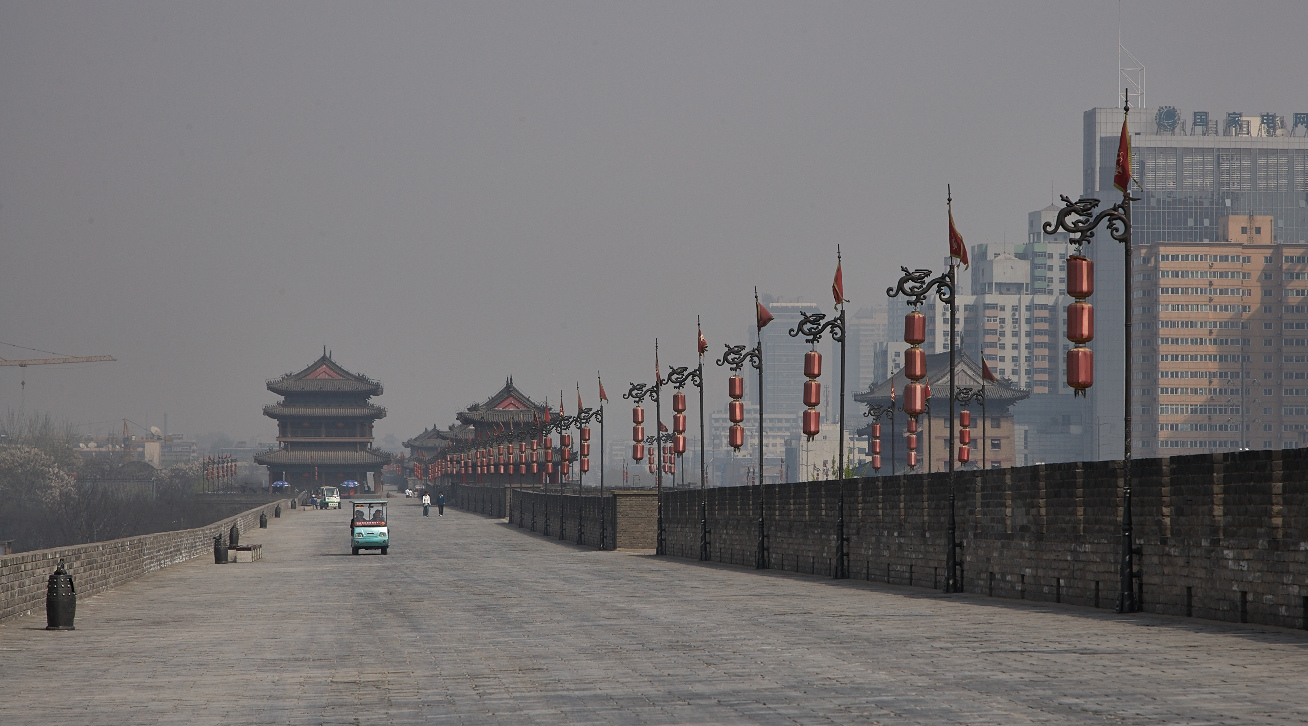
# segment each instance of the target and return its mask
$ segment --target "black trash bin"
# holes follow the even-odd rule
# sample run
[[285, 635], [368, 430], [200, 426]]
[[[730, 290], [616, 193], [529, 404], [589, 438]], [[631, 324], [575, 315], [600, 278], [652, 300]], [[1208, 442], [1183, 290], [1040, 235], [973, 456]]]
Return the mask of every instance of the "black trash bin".
[[259, 523], [259, 527], [266, 529], [268, 526], [268, 517], [266, 512], [260, 513]]
[[214, 537], [214, 556], [215, 564], [226, 564], [229, 560], [229, 554], [227, 545], [223, 541], [221, 534]]
[[297, 507], [297, 499], [293, 497], [290, 501], [290, 508], [292, 509], [296, 509]]
[[75, 630], [74, 621], [76, 606], [76, 598], [74, 582], [70, 575], [66, 572], [64, 560], [60, 559], [56, 569], [49, 577], [47, 595], [47, 630]]
[[275, 508], [274, 513], [274, 518], [280, 518], [282, 513], [282, 509], [279, 503]]
[[236, 524], [234, 522], [229, 531], [229, 547], [235, 547], [239, 545], [240, 532]]

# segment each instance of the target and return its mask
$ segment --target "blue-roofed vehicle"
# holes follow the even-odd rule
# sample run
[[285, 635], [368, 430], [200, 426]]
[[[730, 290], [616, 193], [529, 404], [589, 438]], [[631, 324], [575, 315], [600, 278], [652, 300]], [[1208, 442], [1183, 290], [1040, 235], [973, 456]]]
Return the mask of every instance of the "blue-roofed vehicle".
[[362, 550], [379, 550], [384, 555], [388, 554], [389, 534], [386, 515], [387, 499], [357, 499], [352, 501], [353, 511], [350, 522], [352, 554], [357, 555]]

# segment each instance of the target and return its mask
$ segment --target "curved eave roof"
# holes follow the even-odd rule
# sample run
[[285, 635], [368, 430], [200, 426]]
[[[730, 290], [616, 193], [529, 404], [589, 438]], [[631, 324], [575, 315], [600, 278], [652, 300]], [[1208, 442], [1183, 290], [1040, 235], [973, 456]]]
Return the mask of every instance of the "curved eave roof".
[[334, 393], [365, 393], [375, 396], [381, 396], [384, 390], [380, 383], [372, 381], [361, 381], [342, 379], [300, 379], [296, 380], [284, 378], [267, 381], [267, 389], [282, 396], [291, 393], [317, 392]]
[[377, 405], [349, 406], [319, 406], [296, 404], [291, 405], [283, 404], [269, 404], [263, 408], [264, 415], [272, 418], [289, 417], [316, 417], [345, 418], [356, 417], [378, 419], [385, 417], [387, 413], [385, 408]]
[[291, 451], [280, 449], [273, 449], [255, 454], [254, 462], [259, 465], [269, 466], [294, 465], [382, 465], [391, 463], [391, 454], [380, 450], [370, 449], [363, 451]]

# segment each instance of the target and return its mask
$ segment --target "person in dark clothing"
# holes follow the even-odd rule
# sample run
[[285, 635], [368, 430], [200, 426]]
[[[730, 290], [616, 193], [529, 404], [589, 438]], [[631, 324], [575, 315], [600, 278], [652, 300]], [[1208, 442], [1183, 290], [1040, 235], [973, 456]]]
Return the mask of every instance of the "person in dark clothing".
[[437, 498], [436, 502], [438, 511], [438, 516], [443, 516], [443, 511], [445, 503], [445, 494], [440, 494]]

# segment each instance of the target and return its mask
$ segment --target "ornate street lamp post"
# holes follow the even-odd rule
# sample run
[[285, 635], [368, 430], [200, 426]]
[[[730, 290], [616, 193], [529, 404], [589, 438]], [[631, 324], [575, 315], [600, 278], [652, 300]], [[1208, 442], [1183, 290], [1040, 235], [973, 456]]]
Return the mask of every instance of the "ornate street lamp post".
[[[955, 401], [956, 391], [955, 369], [957, 340], [956, 327], [955, 264], [951, 256], [949, 270], [930, 280], [932, 272], [926, 269], [918, 269], [910, 272], [906, 267], [901, 267], [903, 274], [896, 287], [886, 289], [888, 297], [903, 295], [914, 309], [906, 321], [906, 339], [910, 328], [914, 328], [915, 341], [922, 325], [917, 309], [933, 290], [940, 301], [949, 306], [950, 332], [949, 350], [950, 356], [949, 387], [950, 424], [949, 431], [949, 506], [947, 528], [946, 574], [944, 593], [962, 592], [957, 554], [960, 544], [956, 538], [954, 440]], [[920, 352], [914, 356], [905, 356], [905, 367], [907, 377], [915, 380], [925, 378], [925, 352]], [[922, 404], [926, 403], [921, 393], [913, 387], [921, 384], [910, 383], [905, 386], [905, 412], [911, 414], [916, 407], [909, 404], [920, 399]], [[914, 346], [909, 352], [922, 350]]]
[[719, 366], [729, 366], [730, 370], [738, 373], [747, 362], [758, 371], [759, 387], [758, 471], [759, 503], [758, 535], [756, 554], [756, 569], [768, 569], [769, 563], [765, 513], [765, 504], [763, 496], [762, 476], [764, 457], [763, 381], [763, 366], [761, 332], [759, 340], [754, 348], [747, 350], [744, 345], [733, 346], [724, 344], [727, 350], [717, 362]]
[[[980, 388], [965, 387], [957, 389], [954, 398], [957, 402], [965, 406], [976, 400], [981, 404], [982, 428], [982, 435], [980, 445], [982, 456], [981, 468], [986, 469], [986, 438], [987, 434], [986, 423], [986, 401], [984, 383]], [[962, 443], [966, 445], [967, 441]]]
[[[643, 410], [638, 407], [646, 399], [652, 399], [656, 407], [656, 419], [654, 428], [655, 450], [661, 458], [662, 454], [661, 410], [660, 395], [662, 380], [657, 363], [657, 354], [658, 344], [656, 339], [656, 378], [654, 384], [631, 383], [628, 393], [623, 394], [624, 399], [632, 400], [636, 407], [633, 419], [634, 425], [640, 428], [639, 435], [634, 435], [633, 440], [639, 442], [643, 437]], [[665, 555], [665, 537], [662, 494], [663, 484], [663, 467], [660, 459], [656, 474], [657, 521], [656, 526], [656, 555]], [[644, 445], [638, 444], [635, 448], [640, 448]], [[634, 456], [633, 450], [633, 458], [638, 459], [643, 458]]]
[[[602, 403], [600, 409], [580, 408], [574, 419], [577, 425], [579, 432], [581, 454], [578, 463], [578, 525], [577, 544], [584, 544], [584, 531], [582, 517], [583, 490], [582, 486], [585, 471], [588, 466], [588, 454], [590, 446], [589, 438], [590, 432], [589, 425], [592, 420], [600, 421], [602, 433], [603, 411]], [[602, 504], [603, 458], [603, 439], [601, 434], [601, 491], [600, 495]], [[603, 525], [601, 525], [601, 535], [605, 534]], [[599, 547], [603, 550], [603, 538]]]
[[[1066, 196], [1061, 196], [1065, 206], [1058, 211], [1056, 219], [1043, 225], [1044, 234], [1069, 233], [1068, 243], [1077, 247], [1077, 255], [1068, 255], [1068, 294], [1078, 299], [1068, 307], [1068, 338], [1078, 345], [1067, 352], [1068, 384], [1080, 395], [1093, 384], [1092, 354], [1083, 344], [1093, 338], [1093, 311], [1089, 304], [1082, 301], [1093, 291], [1093, 263], [1081, 254], [1084, 245], [1091, 242], [1098, 227], [1103, 223], [1112, 239], [1123, 243], [1125, 258], [1124, 275], [1124, 443], [1120, 566], [1119, 571], [1119, 591], [1116, 613], [1131, 613], [1141, 611], [1135, 585], [1143, 576], [1135, 569], [1134, 558], [1143, 551], [1134, 544], [1132, 514], [1132, 359], [1131, 351], [1132, 317], [1132, 253], [1131, 202], [1137, 200], [1129, 195], [1129, 149], [1124, 121], [1122, 143], [1119, 147], [1118, 172], [1115, 182], [1123, 193], [1122, 201], [1096, 214], [1100, 199], [1082, 198], [1074, 202]], [[1129, 99], [1123, 108], [1125, 115], [1130, 110]]]
[[[701, 492], [701, 538], [699, 560], [704, 561], [709, 560], [709, 542], [708, 535], [705, 481], [704, 400], [703, 372], [702, 352], [696, 369], [685, 367], [672, 367], [663, 382], [674, 386], [677, 392], [674, 396], [674, 411], [679, 405], [684, 411], [684, 395], [681, 391], [687, 383], [692, 383], [698, 388], [699, 400]], [[684, 414], [679, 412], [674, 417], [674, 437], [679, 436], [683, 437], [675, 448], [684, 450]]]
[[[832, 339], [840, 344], [841, 360], [838, 448], [838, 497], [836, 547], [836, 561], [833, 578], [846, 580], [849, 576], [849, 564], [848, 539], [845, 535], [844, 512], [845, 504], [844, 477], [845, 383], [846, 354], [845, 337], [845, 312], [842, 302], [838, 316], [824, 322], [825, 313], [808, 314], [800, 311], [801, 319], [797, 326], [788, 331], [791, 338], [803, 335], [806, 342], [815, 347], [825, 332], [829, 331]], [[806, 375], [820, 373], [820, 354], [812, 349], [806, 357]], [[811, 438], [821, 430], [816, 426], [809, 427], [807, 420], [804, 433]], [[805, 388], [820, 390], [815, 375], [811, 375]], [[808, 397], [806, 390], [806, 404], [815, 404], [810, 410], [816, 413], [817, 396]]]

